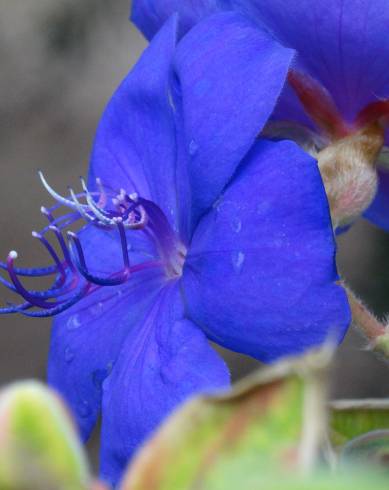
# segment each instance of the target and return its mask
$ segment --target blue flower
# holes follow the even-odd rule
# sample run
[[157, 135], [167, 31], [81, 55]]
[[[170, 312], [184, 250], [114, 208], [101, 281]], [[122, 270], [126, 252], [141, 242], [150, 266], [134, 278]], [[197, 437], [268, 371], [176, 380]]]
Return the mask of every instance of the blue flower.
[[[229, 385], [229, 372], [221, 358], [209, 345], [207, 340], [267, 362], [323, 342], [330, 333], [342, 339], [351, 318], [344, 290], [336, 284], [338, 278], [334, 261], [335, 245], [326, 196], [316, 161], [291, 141], [274, 142], [258, 138], [281, 92], [294, 51], [282, 47], [238, 14], [224, 13], [208, 18], [176, 44], [177, 18], [170, 18], [110, 100], [98, 129], [92, 155], [88, 185], [84, 181], [82, 193], [61, 197], [40, 177], [58, 205], [43, 211], [49, 220], [49, 226], [36, 235], [54, 259], [54, 265], [43, 269], [16, 269], [14, 251], [2, 267], [8, 271], [11, 282], [1, 281], [22, 296], [25, 302], [2, 310], [34, 316], [57, 315], [53, 327], [49, 364], [49, 382], [63, 394], [73, 410], [85, 440], [102, 412], [102, 476], [115, 484], [134, 451], [172, 409], [194, 392], [215, 390]], [[55, 274], [53, 286], [46, 292], [26, 291], [19, 276]], [[86, 224], [77, 232], [68, 231], [69, 242], [64, 241], [64, 232], [80, 220]], [[60, 206], [71, 208], [69, 213], [56, 218], [52, 213]], [[48, 241], [51, 234], [58, 241], [61, 257]]]
[[182, 0], [134, 0], [132, 18], [147, 37], [151, 37], [165, 17], [178, 10], [182, 15], [181, 30], [182, 34], [202, 18], [219, 10], [240, 10], [283, 44], [298, 51], [286, 86], [271, 118], [278, 123], [266, 128], [266, 135], [273, 137], [294, 139], [319, 160], [319, 164], [329, 200], [334, 228], [347, 226], [362, 214], [380, 227], [389, 230], [389, 177], [387, 155], [388, 134], [383, 133], [389, 119], [389, 73], [387, 66], [389, 55], [389, 39], [387, 34], [389, 22], [389, 3], [385, 0], [359, 0], [302, 0], [295, 2], [284, 0]]

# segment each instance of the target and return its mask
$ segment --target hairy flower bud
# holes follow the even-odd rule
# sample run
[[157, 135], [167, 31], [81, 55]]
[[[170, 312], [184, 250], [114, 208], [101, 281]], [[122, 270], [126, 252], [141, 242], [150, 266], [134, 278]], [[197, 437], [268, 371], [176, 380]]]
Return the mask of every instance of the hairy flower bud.
[[320, 170], [322, 176], [330, 206], [332, 220], [334, 228], [348, 225], [362, 214], [372, 202], [377, 190], [378, 179], [375, 164], [384, 142], [384, 131], [381, 125], [377, 122], [363, 128], [345, 137], [334, 141], [319, 152], [317, 156]]

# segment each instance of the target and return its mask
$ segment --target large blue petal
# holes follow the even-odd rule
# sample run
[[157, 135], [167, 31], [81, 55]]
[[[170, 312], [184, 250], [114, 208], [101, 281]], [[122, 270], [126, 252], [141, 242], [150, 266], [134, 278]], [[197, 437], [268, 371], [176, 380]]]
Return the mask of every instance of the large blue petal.
[[209, 345], [203, 333], [191, 322], [184, 317], [181, 293], [178, 284], [173, 283], [162, 290], [145, 317], [128, 336], [112, 373], [104, 384], [101, 465], [102, 478], [112, 483], [116, 484], [129, 459], [137, 448], [171, 410], [193, 393], [210, 391], [228, 386], [229, 380], [228, 369], [220, 357]]
[[212, 16], [201, 22], [190, 31], [177, 46], [175, 65], [181, 87], [183, 122], [189, 178], [191, 184], [193, 213], [193, 224], [213, 202], [227, 183], [250, 148], [272, 112], [284, 83], [287, 72], [294, 53], [273, 41], [269, 36], [239, 14], [233, 13], [220, 13]]
[[379, 169], [378, 174], [379, 179], [379, 183], [377, 192], [376, 196], [374, 200], [370, 206], [366, 211], [364, 215], [367, 219], [379, 227], [385, 230], [385, 231], [389, 231], [389, 171], [386, 169]]
[[95, 178], [100, 177], [105, 184], [118, 191], [123, 187], [128, 193], [136, 191], [157, 203], [166, 213], [167, 217], [173, 217], [176, 211], [175, 178], [176, 149], [174, 116], [169, 95], [169, 85], [172, 74], [172, 63], [176, 42], [177, 19], [173, 16], [164, 26], [114, 94], [107, 107], [98, 128], [91, 160], [90, 175], [90, 182], [92, 186]]
[[389, 38], [387, 34], [389, 23], [389, 3], [385, 0], [301, 0], [297, 1], [283, 0], [233, 0], [237, 8], [241, 8], [250, 16], [266, 27], [280, 41], [298, 51], [298, 63], [322, 83], [333, 96], [338, 106], [346, 117], [351, 117], [368, 102], [375, 100], [377, 96], [389, 96], [389, 72], [387, 68], [387, 60], [389, 56]]
[[[77, 421], [83, 438], [87, 439], [100, 413], [101, 401], [101, 386], [104, 379], [110, 373], [127, 334], [139, 319], [143, 317], [153, 299], [158, 293], [164, 281], [161, 271], [157, 269], [135, 273], [123, 286], [108, 287], [98, 290], [56, 318], [53, 325], [49, 356], [48, 375], [49, 383], [62, 393], [70, 407]], [[116, 239], [114, 232], [106, 232], [89, 226], [80, 235], [88, 265], [93, 272], [106, 276], [123, 268], [121, 256], [120, 241]], [[135, 240], [131, 240], [134, 249], [130, 252], [131, 263], [147, 260], [149, 252], [140, 253], [137, 246], [137, 241], [142, 241], [140, 236]]]
[[132, 5], [131, 19], [149, 40], [150, 40], [172, 13], [177, 12], [180, 14], [179, 32], [182, 35], [203, 18], [212, 13], [229, 8], [231, 0], [133, 0]]
[[316, 162], [291, 142], [274, 143], [260, 140], [249, 154], [244, 166], [211, 211], [203, 218], [196, 231], [185, 267], [183, 281], [189, 317], [204, 329], [211, 339], [230, 349], [248, 354], [264, 361], [271, 361], [280, 356], [297, 353], [322, 342], [330, 335], [342, 338], [351, 319], [344, 289], [334, 283], [338, 278], [335, 265], [335, 247], [327, 200]]

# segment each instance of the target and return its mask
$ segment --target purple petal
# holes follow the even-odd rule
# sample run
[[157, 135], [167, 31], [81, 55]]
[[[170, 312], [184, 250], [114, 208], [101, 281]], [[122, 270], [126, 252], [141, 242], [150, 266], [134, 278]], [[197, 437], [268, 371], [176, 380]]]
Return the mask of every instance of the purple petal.
[[266, 34], [254, 26], [239, 14], [223, 13], [208, 18], [192, 29], [178, 45], [175, 61], [176, 70], [181, 84], [183, 123], [185, 134], [186, 155], [189, 160], [188, 171], [192, 194], [193, 224], [215, 200], [232, 176], [239, 164], [254, 142], [273, 110], [282, 87], [294, 52], [281, 47]]
[[388, 97], [389, 93], [389, 73], [386, 62], [389, 56], [389, 39], [387, 34], [389, 23], [389, 3], [385, 0], [301, 0], [293, 2], [285, 0], [235, 0], [236, 7], [242, 9], [272, 32], [278, 40], [298, 52], [298, 66], [303, 67], [329, 90], [342, 113], [348, 118], [353, 117], [364, 105], [380, 96]]
[[175, 126], [173, 112], [169, 98], [169, 85], [172, 74], [172, 60], [176, 43], [177, 18], [172, 17], [155, 38], [136, 65], [127, 76], [113, 96], [105, 111], [97, 131], [90, 167], [90, 182], [93, 187], [95, 177], [100, 177], [103, 183], [118, 191], [123, 188], [129, 193], [136, 191], [146, 198], [150, 198], [166, 211], [167, 216], [175, 215], [176, 210], [175, 181], [176, 148], [175, 137]]
[[342, 338], [350, 322], [349, 308], [344, 290], [335, 284], [338, 278], [335, 265], [335, 245], [325, 192], [316, 162], [291, 142], [274, 143], [260, 140], [249, 154], [244, 166], [211, 211], [202, 220], [195, 234], [184, 272], [183, 282], [189, 317], [204, 329], [209, 338], [232, 350], [245, 353], [265, 361], [271, 361], [281, 356], [298, 353], [311, 346], [320, 344], [330, 335]]
[[132, 5], [131, 19], [142, 32], [146, 38], [151, 39], [167, 19], [175, 12], [179, 12], [179, 31], [180, 35], [185, 34], [189, 29], [203, 18], [212, 13], [226, 9], [230, 6], [230, 0], [133, 0]]
[[[64, 397], [72, 410], [84, 439], [88, 438], [100, 412], [102, 382], [112, 369], [123, 342], [130, 330], [145, 313], [150, 303], [164, 283], [160, 269], [151, 269], [135, 273], [124, 286], [106, 287], [96, 291], [56, 318], [53, 325], [48, 368], [48, 380]], [[112, 233], [90, 227], [83, 230], [80, 237], [85, 253], [88, 266], [92, 271], [106, 275], [122, 268], [119, 238], [114, 239]], [[136, 250], [136, 242], [132, 240], [134, 251], [130, 253], [131, 264], [139, 260], [143, 257]]]
[[385, 230], [385, 231], [389, 231], [389, 171], [384, 169], [379, 169], [378, 173], [379, 179], [379, 183], [377, 192], [376, 196], [374, 200], [370, 206], [364, 214], [364, 217], [379, 227]]
[[104, 384], [101, 471], [103, 479], [113, 484], [117, 483], [129, 459], [144, 440], [175, 407], [193, 393], [211, 391], [228, 386], [229, 378], [228, 369], [220, 357], [209, 345], [203, 333], [191, 322], [184, 317], [181, 293], [178, 284], [173, 283], [162, 290], [145, 317], [131, 332], [127, 338], [111, 375]]

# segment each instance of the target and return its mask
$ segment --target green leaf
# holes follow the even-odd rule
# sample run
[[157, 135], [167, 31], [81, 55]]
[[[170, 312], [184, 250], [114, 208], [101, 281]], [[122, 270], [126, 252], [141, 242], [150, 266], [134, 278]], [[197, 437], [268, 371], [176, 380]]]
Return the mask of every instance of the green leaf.
[[69, 415], [62, 402], [57, 395], [42, 384], [34, 381], [25, 381], [14, 384], [0, 392], [0, 488], [9, 490], [36, 489], [77, 490], [86, 489], [90, 482], [89, 472], [86, 459]]
[[[227, 468], [225, 473], [217, 475], [213, 479], [209, 479], [201, 486], [186, 487], [191, 490], [367, 490], [388, 490], [388, 478], [379, 473], [366, 470], [362, 471], [353, 467], [348, 467], [346, 471], [334, 473], [320, 471], [308, 476], [304, 476], [291, 473], [281, 473], [273, 472], [272, 474], [255, 471], [251, 468], [240, 465], [237, 472], [232, 472]], [[178, 487], [172, 487], [171, 490], [182, 490]]]
[[[237, 385], [231, 392], [211, 397], [204, 396], [193, 399], [172, 415], [155, 435], [142, 449], [129, 469], [122, 485], [121, 490], [173, 490], [206, 489], [214, 490], [259, 489], [259, 481], [268, 483], [269, 475], [285, 474], [300, 467], [305, 453], [314, 454], [325, 438], [322, 428], [326, 428], [326, 408], [325, 389], [328, 358], [321, 353], [301, 360], [287, 361], [256, 373]], [[291, 488], [301, 488], [300, 483]], [[274, 489], [282, 488], [275, 484]], [[246, 482], [242, 488], [241, 482]]]
[[330, 403], [331, 416], [330, 417], [331, 435], [332, 441], [335, 446], [342, 446], [350, 440], [369, 432], [381, 429], [389, 429], [389, 399], [367, 399], [365, 400], [343, 400], [335, 401]]

